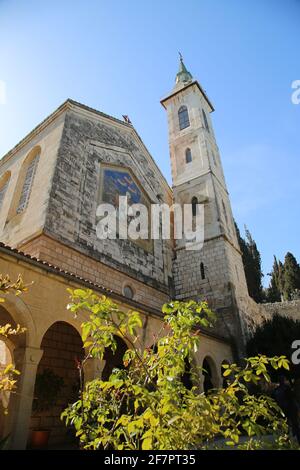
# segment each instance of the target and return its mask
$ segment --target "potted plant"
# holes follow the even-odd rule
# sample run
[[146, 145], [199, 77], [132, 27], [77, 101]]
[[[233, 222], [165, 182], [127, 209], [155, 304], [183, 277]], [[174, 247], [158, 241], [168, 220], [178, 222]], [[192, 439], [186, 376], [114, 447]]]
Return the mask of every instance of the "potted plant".
[[[34, 398], [33, 405], [33, 413], [38, 414], [47, 411], [57, 404], [57, 400], [64, 384], [63, 378], [56, 374], [50, 369], [46, 368], [40, 373], [36, 377]], [[50, 433], [50, 429], [44, 429], [39, 426], [39, 427], [33, 430], [31, 436], [31, 448], [37, 449], [46, 448], [48, 444]], [[39, 416], [40, 420], [41, 422], [41, 416]]]

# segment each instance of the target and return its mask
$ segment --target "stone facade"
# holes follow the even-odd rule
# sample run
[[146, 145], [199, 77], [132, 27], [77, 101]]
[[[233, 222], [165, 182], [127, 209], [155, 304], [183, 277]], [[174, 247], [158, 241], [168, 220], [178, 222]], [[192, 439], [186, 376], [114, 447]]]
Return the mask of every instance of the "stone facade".
[[41, 235], [22, 246], [22, 250], [40, 259], [45, 260], [55, 266], [59, 266], [62, 269], [73, 273], [96, 284], [104, 286], [108, 291], [112, 290], [122, 295], [126, 285], [130, 285], [134, 293], [134, 299], [141, 304], [146, 305], [150, 308], [159, 312], [163, 303], [167, 302], [169, 298], [168, 292], [158, 289], [124, 273], [124, 270], [119, 270], [108, 265], [71, 247], [45, 235]]
[[[9, 400], [10, 416], [0, 427], [2, 432], [11, 431], [11, 448], [25, 448], [29, 429], [41, 420], [53, 428], [53, 440], [59, 440], [65, 434], [58, 422], [58, 408], [40, 416], [31, 413], [36, 373], [49, 366], [65, 378], [74, 379], [74, 369], [71, 358], [78, 350], [77, 338], [83, 318], [74, 319], [66, 309], [68, 301], [67, 287], [84, 286], [111, 297], [124, 309], [134, 308], [142, 312], [143, 320], [140, 337], [144, 347], [152, 347], [162, 326], [161, 305], [172, 299], [207, 299], [212, 309], [216, 311], [218, 320], [214, 330], [204, 330], [200, 347], [194, 359], [200, 367], [205, 359], [210, 363], [213, 386], [222, 386], [221, 363], [242, 355], [245, 336], [254, 327], [261, 313], [256, 303], [249, 298], [242, 261], [234, 226], [230, 202], [210, 115], [214, 108], [199, 84], [184, 71], [171, 94], [161, 101], [167, 112], [173, 185], [171, 189], [132, 125], [70, 100], [63, 104], [5, 156], [0, 163], [0, 246], [0, 273], [9, 274], [13, 280], [21, 273], [26, 283], [34, 282], [28, 293], [20, 298], [10, 298], [0, 309], [0, 322], [19, 323], [27, 328], [26, 334], [14, 343], [7, 343], [1, 356], [11, 357], [21, 372], [18, 395]], [[120, 239], [100, 240], [96, 234], [96, 210], [99, 202], [104, 200], [104, 169], [127, 176], [137, 192], [147, 203], [186, 204], [197, 198], [198, 203], [204, 205], [204, 247], [194, 252], [186, 250], [181, 241], [156, 239], [148, 243]], [[85, 376], [87, 380], [107, 372], [108, 364], [88, 363]], [[188, 125], [180, 130], [178, 113], [182, 105], [186, 107], [189, 118]], [[131, 288], [132, 298], [126, 297], [126, 286]], [[189, 78], [187, 82], [181, 82], [182, 75]], [[31, 166], [35, 158], [36, 164], [34, 173]], [[192, 161], [187, 162], [186, 149]]]
[[[42, 231], [45, 225], [46, 215], [54, 170], [59, 146], [64, 125], [64, 113], [62, 111], [55, 113], [42, 123], [28, 136], [5, 156], [1, 159], [0, 166], [0, 175], [10, 172], [11, 177], [1, 206], [0, 215], [0, 222], [1, 240], [12, 246], [16, 246], [38, 233]], [[36, 148], [40, 149], [40, 160], [37, 168], [28, 206], [23, 213], [17, 214], [16, 211], [12, 214], [12, 209], [16, 206], [20, 189], [20, 176], [23, 164], [30, 153]]]
[[158, 194], [164, 202], [170, 203], [171, 195], [169, 188], [152, 160], [148, 155], [141, 142], [134, 134], [131, 127], [120, 124], [107, 119], [100, 119], [97, 114], [88, 112], [78, 107], [66, 113], [64, 130], [60, 144], [50, 197], [45, 226], [45, 232], [65, 243], [100, 261], [124, 271], [151, 285], [166, 290], [171, 276], [170, 251], [170, 244], [155, 239], [153, 253], [143, 250], [128, 240], [99, 240], [95, 235], [97, 196], [99, 190], [100, 172], [103, 163], [131, 169], [152, 203], [158, 202]]
[[101, 164], [104, 163], [129, 168], [136, 177], [152, 202], [162, 201], [170, 204], [172, 196], [170, 189], [132, 126], [75, 103], [69, 100], [47, 119], [58, 123], [32, 136], [32, 149], [37, 146], [41, 149], [40, 158], [28, 208], [22, 214], [12, 213], [10, 209], [18, 195], [11, 193], [28, 151], [28, 145], [21, 143], [12, 156], [8, 155], [2, 162], [3, 172], [9, 170], [13, 176], [5, 200], [1, 213], [2, 231], [1, 240], [12, 246], [22, 247], [39, 234], [44, 233], [92, 258], [103, 262], [165, 292], [169, 292], [169, 284], [171, 280], [171, 241], [154, 240], [153, 252], [148, 252], [126, 240], [99, 240], [96, 236], [96, 219], [97, 197], [99, 189]]
[[[78, 340], [82, 322], [87, 318], [82, 314], [76, 318], [65, 308], [69, 301], [67, 288], [91, 288], [100, 295], [105, 294], [114, 300], [123, 310], [133, 309], [141, 311], [143, 322], [139, 337], [144, 347], [151, 347], [162, 332], [162, 317], [159, 312], [135, 300], [129, 300], [119, 293], [105, 288], [52, 265], [46, 262], [0, 244], [0, 272], [7, 273], [15, 280], [20, 273], [30, 287], [27, 293], [18, 297], [9, 295], [0, 308], [0, 323], [20, 324], [26, 328], [26, 333], [6, 343], [9, 354], [21, 374], [18, 384], [18, 393], [11, 396], [9, 400], [8, 414], [0, 422], [0, 437], [11, 433], [10, 449], [24, 449], [30, 440], [30, 430], [43, 424], [52, 431], [52, 444], [65, 442], [65, 429], [60, 425], [58, 417], [70, 396], [67, 392], [75, 380], [74, 360], [79, 353]], [[59, 403], [50, 411], [39, 413], [32, 412], [32, 406], [36, 373], [40, 372], [45, 368], [50, 368], [64, 378], [64, 393]], [[203, 332], [201, 344], [195, 359], [197, 365], [201, 366], [205, 358], [210, 358], [214, 367], [213, 383], [216, 387], [222, 382], [221, 371], [221, 362], [232, 360], [231, 343], [209, 332]], [[86, 364], [85, 375], [86, 380], [99, 376], [106, 366], [105, 360], [96, 364], [91, 360]]]

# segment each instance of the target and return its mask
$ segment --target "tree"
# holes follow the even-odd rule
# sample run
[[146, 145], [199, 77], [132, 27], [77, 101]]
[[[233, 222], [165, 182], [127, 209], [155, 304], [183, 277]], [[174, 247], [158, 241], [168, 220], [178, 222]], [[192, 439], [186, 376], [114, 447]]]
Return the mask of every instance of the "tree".
[[282, 262], [280, 260], [278, 263], [278, 288], [280, 291], [281, 295], [281, 299], [283, 298], [284, 286], [285, 282], [284, 275], [284, 266]]
[[[140, 341], [143, 322], [138, 312], [133, 311], [126, 313], [105, 296], [99, 297], [90, 290], [75, 289], [71, 294], [72, 301], [69, 307], [74, 314], [84, 311], [90, 319], [82, 324], [82, 338], [88, 353], [81, 366], [91, 357], [103, 359], [106, 348], [116, 349], [116, 335], [120, 336], [130, 346], [123, 356], [124, 368], [115, 368], [107, 381], [96, 378], [82, 387], [80, 399], [62, 412], [62, 419], [75, 427], [82, 447], [86, 449], [149, 450], [203, 449], [224, 446], [235, 446], [248, 449], [265, 448], [267, 435], [275, 434], [275, 447], [291, 446], [287, 435], [287, 423], [275, 402], [268, 396], [249, 394], [248, 383], [258, 384], [261, 379], [270, 381], [267, 366], [288, 368], [288, 362], [283, 356], [270, 359], [260, 356], [246, 359], [244, 369], [235, 364], [224, 364], [224, 375], [228, 380], [226, 388], [200, 393], [196, 380], [203, 371], [193, 367], [192, 377], [195, 386], [187, 388], [183, 380], [187, 360], [193, 365], [193, 355], [197, 351], [201, 337], [201, 327], [211, 327], [215, 319], [206, 302], [171, 302], [163, 306], [164, 322], [160, 335], [156, 337], [155, 347], [144, 349]], [[246, 435], [246, 440], [242, 445], [240, 435]], [[216, 438], [223, 438], [222, 444], [216, 444]]]
[[271, 277], [269, 286], [266, 291], [266, 301], [269, 302], [279, 302], [281, 299], [281, 281], [280, 277], [281, 273], [275, 254], [274, 256], [274, 260], [272, 272], [269, 274]]
[[257, 247], [256, 243], [252, 237], [250, 232], [246, 226], [245, 228], [246, 242], [250, 256], [250, 261], [248, 269], [248, 274], [250, 290], [250, 295], [255, 301], [260, 302], [263, 300], [263, 296], [262, 279], [263, 275], [261, 267], [261, 257]]
[[284, 263], [284, 267], [283, 278], [284, 279], [283, 294], [285, 300], [291, 300], [293, 294], [295, 290], [300, 289], [300, 268], [295, 257], [294, 257], [292, 253], [288, 252], [285, 257]]
[[269, 288], [268, 286], [266, 298], [268, 302], [276, 302], [282, 300], [291, 300], [299, 298], [300, 290], [300, 268], [295, 257], [289, 251], [285, 257], [284, 265], [281, 261], [276, 262], [278, 261], [274, 255], [274, 260], [273, 269], [270, 274], [271, 278]]
[[[300, 321], [278, 315], [274, 315], [271, 319], [267, 320], [259, 326], [257, 328], [253, 335], [247, 343], [247, 354], [251, 355], [264, 354], [271, 357], [274, 356], [282, 355], [290, 357], [293, 352], [292, 345], [295, 339], [300, 339]], [[291, 364], [290, 371], [286, 373], [291, 377], [300, 377], [300, 365]]]
[[245, 273], [249, 295], [257, 302], [262, 302], [264, 298], [264, 294], [262, 284], [262, 279], [263, 275], [261, 267], [261, 257], [256, 244], [249, 230], [245, 227], [246, 240], [242, 238], [238, 227], [236, 223], [235, 224], [238, 241], [242, 253], [242, 257]]

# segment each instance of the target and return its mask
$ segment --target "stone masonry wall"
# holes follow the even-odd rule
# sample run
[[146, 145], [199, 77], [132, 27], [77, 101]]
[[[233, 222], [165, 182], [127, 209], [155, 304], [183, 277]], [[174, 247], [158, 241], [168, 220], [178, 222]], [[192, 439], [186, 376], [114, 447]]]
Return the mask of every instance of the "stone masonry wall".
[[[0, 163], [0, 177], [7, 171], [11, 172], [11, 177], [0, 210], [0, 240], [11, 246], [15, 247], [22, 241], [42, 230], [45, 222], [53, 172], [64, 124], [64, 115], [60, 115], [57, 119], [49, 124], [46, 128], [41, 131], [36, 133], [28, 142], [8, 158], [3, 158]], [[40, 148], [40, 156], [34, 179], [29, 201], [25, 211], [8, 218], [10, 212], [18, 191], [17, 185], [22, 166], [27, 157], [35, 148]]]
[[147, 251], [128, 240], [99, 240], [96, 235], [96, 211], [100, 180], [100, 170], [101, 164], [113, 164], [131, 170], [151, 202], [159, 202], [158, 196], [164, 201], [168, 201], [170, 197], [170, 191], [150, 158], [130, 129], [121, 125], [77, 109], [66, 113], [65, 125], [54, 176], [45, 228], [45, 232], [74, 248], [110, 266], [118, 269], [141, 281], [160, 289], [168, 289], [171, 273], [171, 243], [159, 240], [154, 241], [154, 247], [153, 252]]
[[21, 247], [22, 250], [36, 257], [77, 275], [121, 294], [125, 285], [129, 285], [133, 290], [134, 294], [134, 300], [149, 307], [160, 311], [163, 303], [167, 302], [169, 298], [168, 293], [157, 290], [123, 273], [85, 255], [44, 235], [42, 235], [27, 243]]
[[[203, 249], [198, 251], [177, 250], [174, 262], [174, 269], [173, 273], [176, 296], [177, 299], [206, 299], [211, 309], [217, 313], [217, 321], [214, 327], [214, 332], [219, 334], [229, 339], [235, 338], [236, 342], [240, 342], [241, 331], [240, 326], [240, 320], [238, 316], [238, 311], [234, 297], [234, 288], [230, 279], [229, 264], [226, 251], [226, 243], [222, 237], [205, 242]], [[205, 269], [205, 279], [201, 279], [200, 263], [203, 262]]]
[[259, 305], [262, 316], [265, 320], [269, 319], [276, 314], [294, 319], [300, 321], [300, 300], [296, 300], [292, 301], [286, 301], [273, 303], [261, 304]]

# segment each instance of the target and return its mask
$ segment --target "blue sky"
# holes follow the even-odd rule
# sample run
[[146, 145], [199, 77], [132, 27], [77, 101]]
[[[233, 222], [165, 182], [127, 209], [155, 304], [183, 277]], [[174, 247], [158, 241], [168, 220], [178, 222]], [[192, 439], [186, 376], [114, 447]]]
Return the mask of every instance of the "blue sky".
[[291, 104], [291, 83], [299, 78], [300, 0], [192, 0], [184, 2], [176, 0], [76, 0], [26, 1], [0, 0], [0, 80], [6, 84], [6, 103], [0, 105], [0, 157], [4, 154], [38, 123], [69, 97], [117, 117], [128, 115], [169, 182], [170, 176], [167, 125], [165, 113], [159, 101], [173, 86], [178, 66], [178, 51], [182, 52], [187, 67], [199, 81], [214, 104], [216, 110], [212, 116], [235, 218], [241, 228], [247, 224], [260, 249], [265, 273], [270, 271], [275, 253], [281, 259], [289, 250], [300, 260], [299, 237], [300, 220], [299, 213], [299, 141], [300, 105]]

